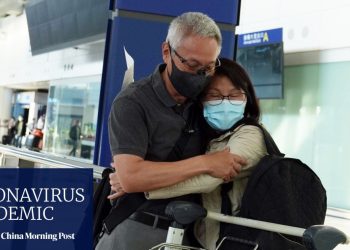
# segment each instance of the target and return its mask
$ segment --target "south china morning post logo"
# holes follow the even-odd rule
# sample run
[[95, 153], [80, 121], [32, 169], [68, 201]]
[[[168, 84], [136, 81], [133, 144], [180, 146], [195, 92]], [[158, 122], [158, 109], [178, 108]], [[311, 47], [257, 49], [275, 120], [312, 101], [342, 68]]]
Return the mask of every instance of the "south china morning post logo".
[[0, 236], [1, 241], [2, 240], [50, 240], [56, 242], [54, 241], [63, 240], [73, 240], [75, 239], [75, 235], [74, 233], [70, 234], [62, 233], [64, 232], [54, 233], [46, 233], [48, 232], [43, 233], [35, 234], [31, 232], [20, 233], [8, 232], [2, 232]]
[[92, 169], [0, 169], [0, 249], [4, 250], [9, 249], [37, 250], [38, 249], [92, 249], [92, 243]]

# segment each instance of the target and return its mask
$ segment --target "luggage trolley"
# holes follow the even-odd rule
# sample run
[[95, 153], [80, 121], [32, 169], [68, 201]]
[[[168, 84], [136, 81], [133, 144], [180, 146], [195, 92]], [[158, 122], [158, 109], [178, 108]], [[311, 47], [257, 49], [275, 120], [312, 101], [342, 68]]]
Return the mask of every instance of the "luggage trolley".
[[[168, 231], [166, 242], [153, 247], [149, 250], [202, 250], [207, 250], [202, 248], [181, 245], [184, 233], [183, 227], [197, 220], [205, 217], [222, 222], [278, 233], [292, 236], [301, 237], [305, 248], [309, 250], [330, 250], [335, 248], [339, 244], [350, 244], [350, 237], [343, 232], [333, 227], [322, 225], [315, 225], [305, 229], [303, 228], [295, 227], [279, 224], [256, 220], [232, 216], [229, 216], [218, 213], [211, 212], [196, 204], [188, 202], [176, 201], [169, 203], [166, 209], [166, 213], [173, 221]], [[226, 242], [230, 241], [243, 244], [255, 250], [259, 247], [258, 243], [242, 239], [235, 238], [230, 236], [228, 237], [224, 237], [216, 249], [217, 250]]]

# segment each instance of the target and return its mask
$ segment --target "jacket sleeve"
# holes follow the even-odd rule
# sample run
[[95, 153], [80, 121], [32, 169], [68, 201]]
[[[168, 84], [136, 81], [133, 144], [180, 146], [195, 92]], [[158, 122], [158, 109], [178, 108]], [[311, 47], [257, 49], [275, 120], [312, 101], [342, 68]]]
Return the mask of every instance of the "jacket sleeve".
[[245, 178], [250, 175], [255, 166], [260, 160], [263, 156], [267, 155], [267, 152], [263, 134], [260, 128], [252, 125], [246, 125], [238, 128], [237, 130], [230, 138], [227, 145], [230, 147], [230, 152], [231, 152], [245, 158], [247, 161], [247, 165], [243, 166], [240, 172], [233, 180], [236, 180], [241, 178]]
[[171, 186], [155, 190], [150, 191], [145, 193], [146, 199], [162, 199], [175, 197], [192, 193], [208, 193], [212, 191], [219, 185], [224, 182], [221, 178], [216, 178], [206, 174], [202, 174], [191, 178]]
[[[248, 163], [234, 179], [243, 178], [250, 175], [254, 165], [256, 165], [261, 158], [266, 154], [266, 149], [261, 130], [255, 126], [250, 126], [246, 125], [238, 128], [230, 137], [227, 142], [226, 146], [229, 146], [232, 153], [239, 155], [247, 159]], [[170, 198], [192, 193], [208, 193], [214, 190], [218, 186], [223, 183], [222, 179], [213, 177], [206, 174], [193, 177], [187, 180], [171, 186], [151, 191], [145, 193], [146, 199], [159, 199]], [[224, 149], [222, 147], [216, 150]], [[210, 143], [212, 144], [216, 142], [215, 141]]]

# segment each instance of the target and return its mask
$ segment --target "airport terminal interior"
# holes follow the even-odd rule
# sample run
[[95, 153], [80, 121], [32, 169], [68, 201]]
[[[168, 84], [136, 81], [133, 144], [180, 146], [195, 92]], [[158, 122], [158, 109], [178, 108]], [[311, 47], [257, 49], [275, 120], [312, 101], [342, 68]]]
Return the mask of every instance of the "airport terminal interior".
[[[110, 11], [110, 0], [77, 0], [73, 1], [35, 0], [0, 0], [0, 135], [2, 139], [0, 146], [0, 167], [89, 167], [94, 169], [94, 179], [98, 181], [104, 168], [109, 166], [111, 155], [108, 147], [107, 128], [109, 106], [125, 81], [140, 78], [152, 72], [157, 63], [161, 63], [161, 42], [166, 38], [163, 29], [174, 16], [153, 13], [143, 9]], [[350, 34], [347, 30], [349, 25], [350, 2], [345, 0], [311, 0], [307, 1], [297, 0], [276, 1], [272, 0], [241, 0], [236, 25], [217, 20], [222, 30], [226, 55], [230, 55], [244, 66], [255, 83], [262, 111], [261, 121], [270, 132], [281, 150], [286, 156], [301, 159], [318, 175], [327, 191], [327, 215], [325, 224], [337, 227], [350, 235], [350, 161], [347, 157], [350, 151], [350, 118], [349, 114], [350, 98]], [[134, 30], [138, 22], [146, 25], [156, 21], [160, 31], [148, 35], [143, 31]], [[278, 32], [277, 38], [266, 45], [244, 46], [238, 40], [273, 39], [275, 33], [269, 31]], [[111, 28], [118, 17], [122, 26], [119, 30]], [[118, 44], [118, 53], [112, 54], [114, 50], [112, 44]], [[350, 246], [340, 245], [335, 249], [350, 249]], [[133, 37], [128, 44], [128, 36], [132, 33]], [[119, 80], [112, 84], [111, 78]], [[118, 35], [125, 39], [121, 43]], [[190, 11], [202, 11], [195, 8]], [[110, 73], [113, 67], [116, 73]]]

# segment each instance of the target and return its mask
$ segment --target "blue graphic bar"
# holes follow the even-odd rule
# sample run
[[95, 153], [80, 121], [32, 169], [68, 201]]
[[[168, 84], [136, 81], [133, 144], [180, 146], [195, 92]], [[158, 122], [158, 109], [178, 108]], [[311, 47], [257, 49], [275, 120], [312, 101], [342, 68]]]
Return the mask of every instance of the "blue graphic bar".
[[42, 249], [59, 250], [73, 250], [77, 249], [92, 250], [92, 204], [93, 184], [92, 169], [28, 169], [11, 168], [7, 169], [0, 169], [0, 250], [37, 250]]

